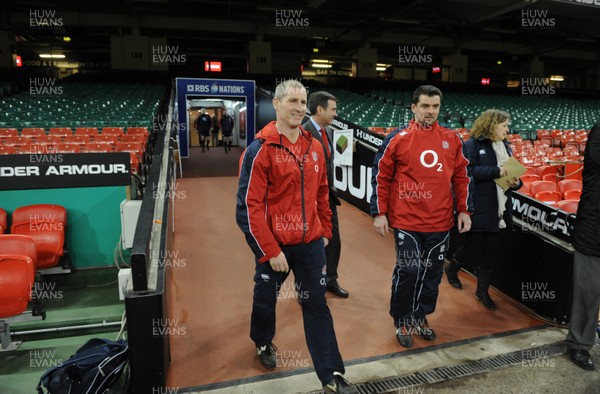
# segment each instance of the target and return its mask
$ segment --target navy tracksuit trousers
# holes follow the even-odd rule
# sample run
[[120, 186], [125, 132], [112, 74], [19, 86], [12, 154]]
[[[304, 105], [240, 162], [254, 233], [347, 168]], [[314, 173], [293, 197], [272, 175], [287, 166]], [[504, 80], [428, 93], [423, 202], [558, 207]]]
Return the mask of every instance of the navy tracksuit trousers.
[[396, 249], [396, 264], [393, 271], [390, 306], [390, 315], [394, 318], [394, 326], [409, 326], [412, 321], [422, 322], [426, 315], [433, 313], [436, 306], [439, 285], [441, 281], [445, 257], [449, 243], [449, 232], [418, 232], [394, 229]]
[[[327, 269], [323, 239], [320, 239], [307, 244], [281, 247], [290, 268], [294, 272], [295, 282], [295, 287], [301, 296], [305, 336], [308, 348], [319, 380], [325, 385], [333, 379], [333, 372], [345, 373], [343, 362], [338, 347], [331, 314], [326, 302], [325, 294], [326, 290]], [[273, 271], [268, 261], [262, 264], [257, 262], [254, 277], [255, 281], [250, 335], [257, 347], [269, 344], [275, 336], [277, 294], [289, 273]]]

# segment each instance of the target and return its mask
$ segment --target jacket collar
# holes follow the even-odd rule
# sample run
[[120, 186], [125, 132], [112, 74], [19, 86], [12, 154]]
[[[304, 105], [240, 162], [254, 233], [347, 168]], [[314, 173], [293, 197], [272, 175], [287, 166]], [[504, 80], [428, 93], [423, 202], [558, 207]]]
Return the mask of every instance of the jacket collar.
[[[281, 135], [277, 129], [275, 121], [272, 121], [257, 133], [256, 138], [261, 140], [269, 144], [280, 144], [281, 139]], [[303, 129], [302, 126], [299, 126], [301, 137], [304, 137], [309, 143], [313, 137], [311, 133]]]

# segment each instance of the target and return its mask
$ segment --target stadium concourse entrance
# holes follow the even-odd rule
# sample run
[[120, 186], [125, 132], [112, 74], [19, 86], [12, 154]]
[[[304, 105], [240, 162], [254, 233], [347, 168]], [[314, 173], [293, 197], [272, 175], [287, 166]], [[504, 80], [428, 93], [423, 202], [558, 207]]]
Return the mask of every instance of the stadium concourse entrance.
[[245, 147], [253, 140], [256, 129], [255, 112], [255, 81], [247, 80], [227, 80], [192, 78], [176, 78], [176, 101], [175, 106], [179, 144], [181, 157], [189, 158], [189, 146], [198, 145], [197, 141], [198, 137], [195, 129], [194, 122], [198, 115], [198, 110], [204, 106], [211, 117], [216, 114], [219, 120], [223, 108], [227, 108], [234, 119], [234, 145]]

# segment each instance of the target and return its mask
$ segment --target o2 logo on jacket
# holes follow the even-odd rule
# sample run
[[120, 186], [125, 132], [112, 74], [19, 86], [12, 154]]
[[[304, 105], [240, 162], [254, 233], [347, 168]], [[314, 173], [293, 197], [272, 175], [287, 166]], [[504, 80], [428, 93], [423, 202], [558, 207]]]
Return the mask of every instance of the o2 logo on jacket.
[[319, 167], [316, 163], [314, 167], [316, 173], [320, 172], [319, 171]]
[[436, 166], [437, 164], [437, 170], [438, 172], [442, 172], [443, 164], [439, 162], [439, 158], [437, 153], [433, 150], [426, 150], [421, 153], [420, 158], [420, 163], [426, 168], [431, 168]]

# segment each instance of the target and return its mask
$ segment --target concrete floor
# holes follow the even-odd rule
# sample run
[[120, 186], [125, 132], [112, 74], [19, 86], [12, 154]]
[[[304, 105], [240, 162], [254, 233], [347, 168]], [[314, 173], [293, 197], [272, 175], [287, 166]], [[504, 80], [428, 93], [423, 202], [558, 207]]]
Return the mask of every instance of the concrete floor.
[[[388, 392], [401, 394], [420, 393], [513, 393], [517, 394], [532, 393], [600, 393], [600, 373], [582, 370], [570, 362], [565, 355], [540, 359], [534, 362], [522, 363], [491, 371], [432, 385], [407, 387]], [[526, 351], [531, 348], [564, 341], [566, 330], [554, 328], [544, 328], [500, 337], [486, 338], [433, 350], [427, 350], [414, 353], [407, 352], [399, 353], [396, 357], [352, 365], [347, 368], [346, 376], [353, 384], [392, 376], [408, 375], [412, 373], [513, 352], [519, 350]], [[202, 392], [214, 394], [248, 394], [252, 393], [271, 394], [319, 392], [320, 387], [313, 377], [312, 372], [265, 381], [256, 382]], [[600, 364], [600, 347], [596, 346], [591, 352], [596, 362]], [[185, 391], [193, 394], [201, 391]]]

